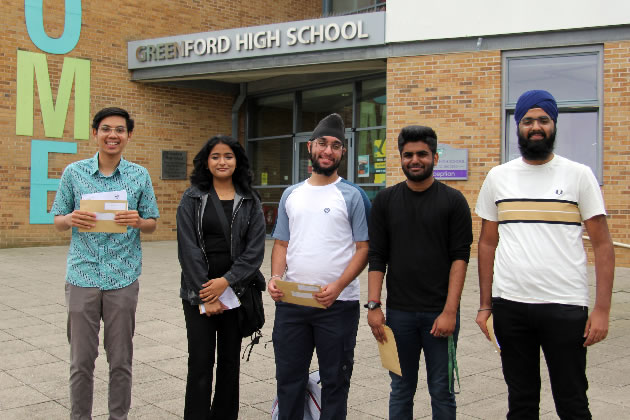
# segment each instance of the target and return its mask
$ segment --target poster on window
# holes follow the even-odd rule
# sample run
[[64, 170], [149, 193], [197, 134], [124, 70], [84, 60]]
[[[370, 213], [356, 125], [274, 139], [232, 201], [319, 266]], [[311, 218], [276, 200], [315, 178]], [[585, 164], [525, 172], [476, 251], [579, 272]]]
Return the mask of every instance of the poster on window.
[[373, 142], [374, 168], [374, 183], [385, 183], [386, 171], [385, 139], [378, 139]]
[[360, 178], [365, 177], [369, 177], [370, 175], [370, 166], [369, 162], [370, 158], [370, 155], [358, 155], [357, 159], [358, 175], [356, 175]]

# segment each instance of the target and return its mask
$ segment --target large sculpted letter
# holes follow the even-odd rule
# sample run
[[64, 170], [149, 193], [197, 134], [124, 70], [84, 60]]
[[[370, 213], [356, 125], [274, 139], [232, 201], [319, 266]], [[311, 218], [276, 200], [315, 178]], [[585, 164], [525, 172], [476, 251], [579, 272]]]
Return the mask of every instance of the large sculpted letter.
[[48, 178], [48, 153], [77, 153], [77, 143], [36, 140], [32, 140], [31, 145], [31, 174], [30, 207], [30, 224], [52, 224], [54, 216], [47, 211], [47, 201], [48, 191], [57, 191], [60, 180]]
[[43, 123], [46, 137], [62, 138], [72, 89], [73, 80], [75, 85], [74, 124], [74, 138], [85, 140], [89, 139], [90, 118], [90, 61], [88, 60], [65, 57], [57, 94], [56, 105], [53, 100], [46, 56], [45, 54], [17, 50], [18, 61], [17, 90], [16, 135], [33, 136], [34, 81], [36, 77]]
[[65, 0], [65, 21], [64, 30], [62, 36], [58, 38], [52, 38], [47, 35], [44, 29], [43, 18], [43, 0], [25, 0], [25, 17], [27, 30], [30, 38], [35, 45], [42, 50], [48, 53], [55, 54], [65, 54], [71, 51], [77, 44], [80, 37], [82, 17], [82, 13], [81, 0]]

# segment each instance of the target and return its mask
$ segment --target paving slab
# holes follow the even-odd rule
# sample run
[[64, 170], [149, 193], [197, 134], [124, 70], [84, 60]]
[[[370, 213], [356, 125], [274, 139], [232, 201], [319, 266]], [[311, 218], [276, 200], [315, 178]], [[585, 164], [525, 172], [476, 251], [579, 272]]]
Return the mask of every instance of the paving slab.
[[[0, 250], [0, 418], [4, 420], [68, 419], [69, 415], [68, 377], [69, 349], [65, 332], [66, 318], [64, 283], [67, 246]], [[134, 381], [130, 419], [181, 419], [183, 414], [187, 361], [186, 329], [179, 296], [179, 268], [175, 241], [143, 243], [144, 256], [134, 342]], [[478, 304], [476, 260], [471, 259], [460, 310], [461, 324], [458, 351], [461, 391], [457, 398], [459, 420], [490, 420], [504, 418], [507, 410], [507, 388], [503, 380], [499, 355], [479, 331], [474, 321]], [[630, 269], [618, 268], [616, 273], [610, 331], [607, 340], [590, 348], [588, 354], [589, 399], [594, 418], [622, 419], [630, 417], [630, 303]], [[376, 345], [362, 311], [357, 338], [354, 367], [348, 403], [348, 420], [387, 419], [390, 382], [389, 374], [381, 367]], [[274, 317], [274, 302], [264, 293], [266, 320], [261, 343], [252, 350], [249, 362], [242, 360], [240, 391], [240, 420], [269, 418], [272, 402], [276, 394], [274, 352], [270, 340]], [[103, 347], [101, 342], [95, 372], [94, 419], [107, 419], [108, 368]], [[414, 408], [414, 419], [431, 419], [431, 411], [422, 359]], [[542, 389], [540, 419], [557, 419], [543, 357], [541, 356]], [[38, 293], [46, 298], [46, 304], [34, 305], [30, 286], [35, 278], [38, 282]], [[272, 241], [267, 241], [263, 272], [268, 274]], [[367, 271], [361, 274], [361, 299], [367, 300]], [[594, 295], [594, 270], [589, 266], [591, 295]], [[318, 369], [315, 354], [310, 369]], [[249, 341], [244, 339], [242, 350]]]

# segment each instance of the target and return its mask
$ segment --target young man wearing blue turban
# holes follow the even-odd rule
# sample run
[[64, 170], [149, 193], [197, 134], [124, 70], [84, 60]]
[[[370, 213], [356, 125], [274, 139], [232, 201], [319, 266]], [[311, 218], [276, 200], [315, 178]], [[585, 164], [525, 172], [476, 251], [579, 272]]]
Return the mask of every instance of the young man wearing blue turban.
[[[524, 93], [518, 100], [515, 111], [519, 147], [522, 157], [492, 168], [483, 184], [476, 207], [476, 213], [483, 219], [478, 248], [478, 265], [480, 288], [480, 307], [476, 321], [488, 339], [487, 319], [493, 314], [495, 334], [500, 347], [504, 377], [508, 387], [508, 419], [539, 419], [540, 385], [540, 348], [545, 355], [557, 414], [562, 419], [591, 419], [587, 396], [586, 359], [587, 347], [604, 339], [607, 335], [614, 273], [614, 251], [608, 228], [601, 190], [590, 168], [557, 155], [553, 153], [558, 113], [556, 101], [550, 93], [542, 90], [533, 90]], [[586, 268], [587, 259], [582, 242], [582, 221], [587, 231], [595, 254], [596, 276], [596, 298], [592, 313], [588, 314], [588, 282]]]

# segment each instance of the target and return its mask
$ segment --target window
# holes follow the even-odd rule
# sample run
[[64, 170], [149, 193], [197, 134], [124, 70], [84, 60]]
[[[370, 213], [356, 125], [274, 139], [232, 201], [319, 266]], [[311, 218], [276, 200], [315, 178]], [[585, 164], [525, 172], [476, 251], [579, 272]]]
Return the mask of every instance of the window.
[[335, 112], [340, 114], [346, 127], [347, 151], [339, 167], [339, 175], [361, 186], [371, 199], [385, 186], [386, 174], [386, 156], [385, 151], [387, 106], [386, 101], [386, 79], [380, 75], [360, 80], [356, 79], [321, 85], [304, 87], [292, 91], [262, 96], [248, 97], [247, 134], [247, 149], [254, 178], [253, 184], [261, 196], [268, 234], [272, 230], [277, 214], [278, 203], [285, 188], [309, 177], [312, 169], [306, 145], [317, 123], [328, 114]]
[[303, 132], [309, 132], [313, 130], [322, 118], [332, 113], [339, 113], [344, 120], [344, 124], [347, 128], [352, 126], [353, 93], [353, 84], [349, 83], [345, 84], [325, 87], [316, 89], [306, 90], [302, 92], [302, 104], [298, 121], [298, 131]]
[[293, 105], [294, 99], [293, 94], [283, 94], [252, 99], [250, 106], [250, 114], [251, 118], [250, 131], [250, 137], [256, 138], [290, 134], [293, 133]]
[[589, 166], [600, 182], [602, 174], [602, 131], [601, 127], [602, 85], [602, 58], [603, 52], [601, 47], [582, 47], [578, 48], [510, 52], [504, 54], [503, 78], [504, 82], [503, 96], [505, 124], [504, 143], [504, 160], [510, 160], [520, 156], [517, 137], [517, 127], [513, 117], [515, 105], [520, 95], [527, 90], [542, 89], [549, 91], [557, 100], [559, 111], [555, 152], [562, 156]]
[[340, 15], [364, 12], [370, 12], [384, 10], [387, 2], [383, 0], [324, 0], [324, 15]]

